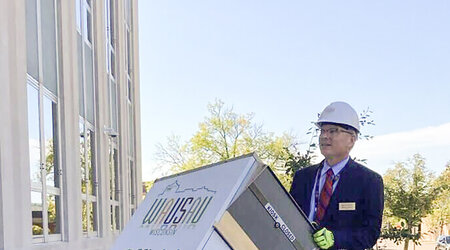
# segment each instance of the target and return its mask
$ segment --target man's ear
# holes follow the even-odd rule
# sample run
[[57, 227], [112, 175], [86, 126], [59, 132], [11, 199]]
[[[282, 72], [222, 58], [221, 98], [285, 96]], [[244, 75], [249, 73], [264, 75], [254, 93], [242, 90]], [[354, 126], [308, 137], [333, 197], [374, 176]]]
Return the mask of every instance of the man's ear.
[[358, 137], [356, 136], [358, 135], [353, 134], [350, 139], [351, 145], [349, 147], [349, 151], [353, 148], [355, 144]]
[[352, 138], [353, 142], [353, 144], [356, 143], [357, 139], [358, 141], [358, 134], [354, 133], [356, 134], [353, 134]]

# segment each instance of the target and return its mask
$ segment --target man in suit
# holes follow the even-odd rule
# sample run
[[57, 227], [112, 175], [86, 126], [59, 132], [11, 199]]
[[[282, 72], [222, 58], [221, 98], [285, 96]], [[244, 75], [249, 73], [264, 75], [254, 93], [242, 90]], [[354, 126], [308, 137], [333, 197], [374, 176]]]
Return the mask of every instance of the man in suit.
[[320, 129], [319, 143], [321, 152], [325, 159], [320, 163], [300, 170], [295, 173], [290, 193], [298, 204], [308, 217], [310, 221], [316, 223], [320, 229], [313, 234], [314, 242], [322, 249], [364, 249], [372, 247], [376, 242], [380, 233], [384, 201], [383, 182], [380, 175], [351, 159], [349, 155], [357, 139], [360, 128], [358, 114], [350, 105], [344, 102], [333, 102], [325, 108], [319, 117], [317, 124]]

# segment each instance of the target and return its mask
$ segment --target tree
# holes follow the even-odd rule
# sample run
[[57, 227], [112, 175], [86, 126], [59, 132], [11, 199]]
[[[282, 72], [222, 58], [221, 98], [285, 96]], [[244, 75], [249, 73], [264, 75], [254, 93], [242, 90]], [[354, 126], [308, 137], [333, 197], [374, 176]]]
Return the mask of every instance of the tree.
[[317, 156], [313, 154], [317, 150], [317, 145], [315, 142], [318, 136], [318, 128], [314, 125], [308, 129], [307, 135], [312, 135], [309, 142], [308, 147], [304, 153], [301, 152], [296, 145], [290, 148], [285, 148], [286, 153], [288, 154], [288, 158], [285, 164], [285, 172], [287, 180], [287, 185], [284, 186], [289, 190], [293, 180], [293, 178], [296, 172], [301, 169], [312, 165], [313, 159]]
[[143, 191], [142, 196], [142, 200], [144, 200], [147, 194], [153, 185], [154, 183], [154, 181], [143, 181], [142, 184], [142, 189]]
[[[432, 211], [432, 203], [436, 195], [432, 184], [434, 179], [433, 174], [428, 171], [425, 166], [425, 160], [420, 154], [416, 154], [406, 162], [398, 162], [393, 169], [388, 169], [383, 178], [385, 186], [385, 217], [390, 222], [382, 231], [381, 237], [393, 240], [397, 245], [404, 241], [404, 249], [407, 250], [410, 239], [416, 244], [420, 244], [418, 241], [420, 237], [420, 231], [416, 232], [414, 229], [419, 227], [423, 218]], [[400, 225], [392, 226], [395, 222], [400, 222]]]
[[184, 171], [205, 165], [239, 156], [247, 153], [256, 152], [263, 162], [271, 166], [282, 182], [287, 182], [283, 172], [285, 162], [288, 157], [285, 148], [289, 147], [294, 144], [294, 137], [286, 133], [280, 136], [276, 136], [272, 133], [264, 131], [262, 125], [253, 123], [254, 114], [239, 114], [233, 111], [233, 108], [227, 108], [222, 100], [216, 100], [215, 103], [207, 105], [209, 114], [201, 124], [200, 122], [198, 131], [192, 136], [188, 142], [181, 142], [180, 137], [173, 136], [168, 138], [167, 145], [158, 145], [157, 157], [160, 163], [165, 166], [170, 166], [171, 170], [175, 172]]
[[434, 185], [436, 191], [437, 189], [437, 197], [433, 203], [433, 208], [432, 212], [429, 217], [433, 231], [439, 235], [444, 235], [443, 228], [445, 224], [450, 222], [450, 162], [448, 162], [445, 169], [439, 177], [435, 180]]

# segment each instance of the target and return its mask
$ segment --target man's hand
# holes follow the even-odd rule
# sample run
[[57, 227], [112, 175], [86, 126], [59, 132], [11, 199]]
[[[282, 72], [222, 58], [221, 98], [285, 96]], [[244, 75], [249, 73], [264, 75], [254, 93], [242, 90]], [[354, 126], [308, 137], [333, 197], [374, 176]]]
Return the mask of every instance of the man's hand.
[[317, 245], [319, 247], [322, 249], [327, 249], [331, 248], [334, 244], [334, 237], [333, 233], [325, 228], [322, 228], [322, 229], [313, 234], [313, 239], [314, 241]]

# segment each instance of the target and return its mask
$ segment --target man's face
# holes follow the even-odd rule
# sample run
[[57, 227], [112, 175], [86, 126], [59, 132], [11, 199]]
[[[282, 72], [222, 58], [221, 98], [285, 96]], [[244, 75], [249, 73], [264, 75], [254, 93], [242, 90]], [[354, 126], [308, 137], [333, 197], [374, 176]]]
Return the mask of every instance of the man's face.
[[320, 149], [322, 154], [327, 160], [331, 160], [333, 162], [337, 160], [341, 160], [347, 156], [348, 156], [356, 140], [356, 136], [355, 132], [350, 130], [346, 130], [341, 127], [335, 125], [329, 124], [325, 124], [320, 127], [320, 131], [319, 141]]

